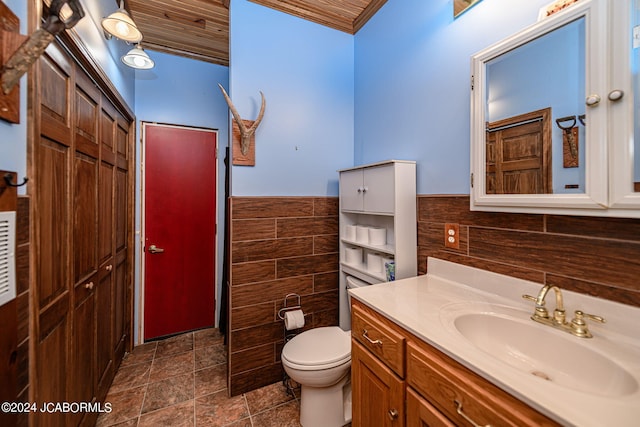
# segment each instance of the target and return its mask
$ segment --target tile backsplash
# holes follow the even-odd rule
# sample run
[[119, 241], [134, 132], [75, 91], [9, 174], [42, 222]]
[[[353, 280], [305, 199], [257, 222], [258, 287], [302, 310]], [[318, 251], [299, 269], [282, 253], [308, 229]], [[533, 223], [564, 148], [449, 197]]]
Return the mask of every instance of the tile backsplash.
[[[418, 196], [418, 258], [419, 274], [426, 274], [426, 258], [430, 256], [521, 278], [636, 306], [640, 306], [640, 220], [631, 219], [481, 212], [469, 210], [469, 196], [425, 196]], [[444, 227], [445, 223], [459, 223], [460, 233], [459, 249], [444, 248]]]

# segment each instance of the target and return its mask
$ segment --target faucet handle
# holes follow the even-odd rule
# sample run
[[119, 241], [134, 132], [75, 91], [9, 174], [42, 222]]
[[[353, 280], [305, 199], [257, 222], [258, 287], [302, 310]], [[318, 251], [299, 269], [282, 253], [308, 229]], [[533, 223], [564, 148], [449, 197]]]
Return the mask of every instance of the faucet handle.
[[535, 310], [533, 317], [538, 318], [548, 318], [549, 316], [548, 311], [545, 306], [545, 302], [544, 300], [540, 301], [539, 300], [538, 298], [530, 295], [524, 294], [521, 298], [526, 299], [535, 302], [536, 305]]
[[579, 337], [590, 338], [593, 336], [588, 329], [588, 325], [584, 320], [584, 318], [588, 318], [592, 320], [596, 321], [600, 323], [605, 323], [606, 321], [603, 317], [591, 314], [585, 313], [580, 310], [575, 310], [575, 316], [571, 323], [571, 328], [573, 334]]

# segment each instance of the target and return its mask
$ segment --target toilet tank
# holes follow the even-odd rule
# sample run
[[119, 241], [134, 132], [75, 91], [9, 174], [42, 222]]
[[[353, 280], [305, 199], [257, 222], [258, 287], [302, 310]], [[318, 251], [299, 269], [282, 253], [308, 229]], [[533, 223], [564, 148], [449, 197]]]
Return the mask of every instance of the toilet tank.
[[341, 307], [340, 314], [341, 315], [340, 322], [340, 327], [345, 330], [350, 330], [350, 325], [351, 297], [348, 292], [348, 290], [371, 285], [371, 284], [367, 282], [350, 275], [345, 275], [346, 289], [346, 296], [347, 294], [346, 303], [347, 307]]

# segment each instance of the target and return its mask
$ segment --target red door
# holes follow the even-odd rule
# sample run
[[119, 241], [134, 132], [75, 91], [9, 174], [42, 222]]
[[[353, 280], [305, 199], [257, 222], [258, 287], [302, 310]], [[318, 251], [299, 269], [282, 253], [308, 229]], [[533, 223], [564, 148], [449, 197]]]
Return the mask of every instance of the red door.
[[216, 154], [217, 132], [210, 130], [177, 126], [143, 123], [145, 199], [144, 204], [145, 246], [144, 302], [144, 336], [146, 340], [214, 325], [215, 303], [215, 244], [216, 222]]

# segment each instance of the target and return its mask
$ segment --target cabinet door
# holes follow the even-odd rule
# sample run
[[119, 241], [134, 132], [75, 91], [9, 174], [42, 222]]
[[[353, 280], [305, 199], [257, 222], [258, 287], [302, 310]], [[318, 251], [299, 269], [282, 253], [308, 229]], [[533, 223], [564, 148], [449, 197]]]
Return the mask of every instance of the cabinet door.
[[374, 167], [364, 169], [363, 185], [364, 201], [364, 210], [369, 212], [394, 214], [395, 196], [395, 169], [393, 165], [386, 165]]
[[406, 426], [409, 427], [456, 427], [452, 422], [429, 403], [409, 387], [407, 390], [407, 403]]
[[353, 407], [352, 426], [359, 427], [379, 426], [384, 427], [397, 427], [404, 426], [404, 382], [397, 377], [392, 371], [357, 342], [352, 339], [352, 394]]
[[340, 173], [340, 202], [342, 210], [353, 211], [362, 211], [364, 206], [363, 202], [364, 198], [363, 185], [363, 171], [359, 169], [360, 170], [345, 171]]

